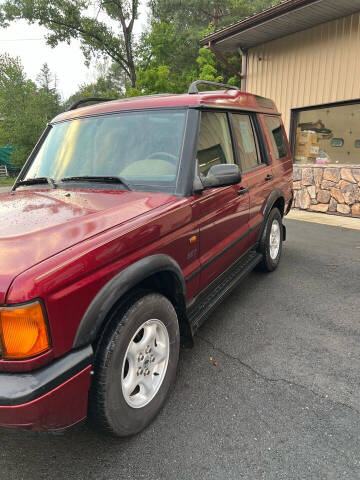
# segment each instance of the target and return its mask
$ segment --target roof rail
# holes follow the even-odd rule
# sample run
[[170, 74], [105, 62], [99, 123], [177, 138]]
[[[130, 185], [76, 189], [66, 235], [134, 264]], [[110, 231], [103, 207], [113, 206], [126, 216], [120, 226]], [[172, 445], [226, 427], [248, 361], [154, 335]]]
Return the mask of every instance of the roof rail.
[[72, 104], [68, 110], [69, 111], [77, 109], [80, 105], [90, 102], [105, 102], [115, 100], [115, 99], [108, 98], [90, 97], [89, 98], [85, 98], [78, 101]]
[[220, 87], [224, 87], [227, 89], [238, 90], [239, 92], [239, 87], [226, 84], [209, 81], [203, 80], [198, 80], [193, 82], [190, 86], [188, 90], [188, 94], [195, 94], [199, 93], [197, 86], [200, 85], [208, 85]]

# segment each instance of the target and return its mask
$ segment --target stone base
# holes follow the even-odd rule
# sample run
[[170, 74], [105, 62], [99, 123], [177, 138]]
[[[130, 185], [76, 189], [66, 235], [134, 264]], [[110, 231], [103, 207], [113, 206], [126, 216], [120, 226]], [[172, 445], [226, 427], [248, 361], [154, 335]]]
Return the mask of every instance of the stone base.
[[294, 207], [299, 209], [325, 213], [332, 213], [360, 218], [360, 165], [319, 165], [310, 164], [306, 165], [294, 165], [294, 180], [293, 184], [294, 192]]

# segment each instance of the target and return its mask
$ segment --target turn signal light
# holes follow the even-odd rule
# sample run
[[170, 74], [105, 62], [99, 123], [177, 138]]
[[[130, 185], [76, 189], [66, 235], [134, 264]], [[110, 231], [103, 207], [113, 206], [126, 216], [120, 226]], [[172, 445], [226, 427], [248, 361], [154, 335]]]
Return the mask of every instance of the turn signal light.
[[39, 301], [30, 304], [13, 307], [6, 307], [0, 308], [0, 336], [2, 351], [2, 358], [7, 359], [26, 359], [41, 354], [50, 348], [50, 342], [47, 324], [42, 306]]

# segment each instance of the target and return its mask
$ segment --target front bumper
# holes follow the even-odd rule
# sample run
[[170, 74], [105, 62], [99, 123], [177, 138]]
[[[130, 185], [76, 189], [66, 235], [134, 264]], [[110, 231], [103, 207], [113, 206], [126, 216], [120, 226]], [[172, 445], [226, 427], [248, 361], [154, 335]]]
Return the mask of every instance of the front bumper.
[[88, 346], [80, 350], [74, 351], [47, 366], [33, 372], [25, 373], [0, 373], [0, 427], [29, 429], [34, 430], [57, 430], [67, 428], [77, 423], [85, 418], [87, 413], [87, 403], [93, 356], [92, 346]]

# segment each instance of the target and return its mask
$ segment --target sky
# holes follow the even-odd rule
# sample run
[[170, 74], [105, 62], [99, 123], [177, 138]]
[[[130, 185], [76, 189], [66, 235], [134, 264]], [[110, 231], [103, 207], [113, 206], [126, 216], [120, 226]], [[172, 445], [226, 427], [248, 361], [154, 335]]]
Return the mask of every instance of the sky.
[[[63, 43], [54, 48], [49, 47], [46, 43], [45, 38], [47, 31], [45, 28], [37, 25], [30, 25], [25, 21], [17, 21], [5, 29], [0, 29], [0, 53], [7, 53], [11, 55], [20, 57], [26, 73], [29, 78], [35, 80], [43, 64], [47, 62], [52, 73], [56, 74], [58, 79], [58, 88], [64, 100], [72, 94], [76, 92], [79, 86], [83, 83], [91, 82], [96, 79], [96, 70], [94, 64], [87, 68], [84, 63], [84, 58], [81, 50], [79, 41], [73, 40], [70, 45]], [[135, 24], [134, 31], [138, 36], [144, 28], [147, 22], [148, 11], [145, 5], [147, 0], [141, 0], [140, 14], [139, 18]]]

